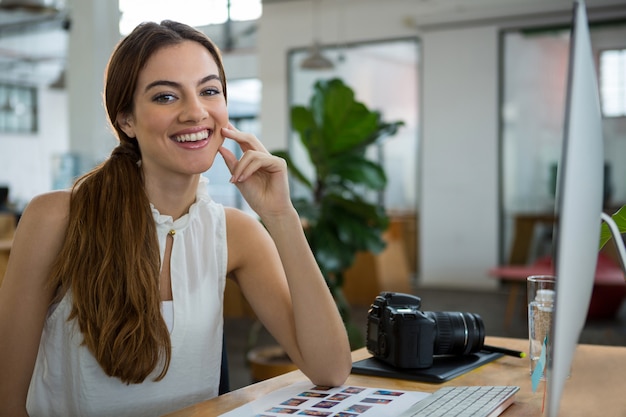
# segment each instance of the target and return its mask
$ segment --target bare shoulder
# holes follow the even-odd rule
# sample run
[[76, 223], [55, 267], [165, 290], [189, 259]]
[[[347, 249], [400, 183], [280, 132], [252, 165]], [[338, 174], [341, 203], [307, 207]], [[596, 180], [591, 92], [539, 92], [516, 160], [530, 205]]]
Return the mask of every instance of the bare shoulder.
[[14, 245], [19, 247], [24, 240], [32, 244], [34, 239], [42, 239], [41, 243], [45, 243], [58, 244], [58, 240], [62, 238], [66, 230], [69, 216], [69, 209], [71, 192], [67, 190], [55, 191], [39, 195], [33, 198], [26, 207], [19, 221]]
[[266, 230], [258, 219], [247, 213], [235, 208], [225, 208], [227, 233], [230, 249], [232, 245], [231, 242], [239, 246], [243, 244], [250, 244], [259, 239], [267, 239], [269, 236]]
[[28, 293], [36, 304], [47, 305], [52, 295], [44, 285], [49, 275], [50, 267], [60, 250], [64, 240], [68, 222], [70, 191], [56, 191], [35, 197], [29, 202], [19, 221], [13, 241], [9, 260], [2, 287], [3, 297], [12, 297]]
[[47, 217], [54, 216], [67, 216], [69, 212], [69, 208], [71, 191], [67, 190], [59, 190], [38, 195], [31, 200], [24, 211], [24, 215], [34, 215]]
[[227, 232], [227, 239], [229, 258], [229, 271], [239, 268], [247, 260], [251, 260], [258, 256], [260, 257], [267, 256], [274, 246], [271, 237], [260, 221], [255, 217], [236, 208], [225, 208]]
[[261, 230], [263, 229], [263, 227], [259, 220], [247, 213], [246, 213], [239, 209], [231, 207], [225, 207], [226, 220], [227, 228], [235, 232], [248, 230], [251, 228]]

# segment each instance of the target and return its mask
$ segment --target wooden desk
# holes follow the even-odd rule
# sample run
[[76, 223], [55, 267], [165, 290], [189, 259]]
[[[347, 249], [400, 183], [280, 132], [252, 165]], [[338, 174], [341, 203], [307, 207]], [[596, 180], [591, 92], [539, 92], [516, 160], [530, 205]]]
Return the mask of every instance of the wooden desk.
[[[626, 347], [579, 345], [572, 366], [572, 374], [566, 383], [561, 403], [561, 416], [570, 417], [585, 417], [601, 415], [605, 417], [623, 417], [626, 413], [626, 396], [622, 393], [626, 380]], [[347, 385], [433, 392], [444, 386], [473, 385], [515, 385], [520, 387], [515, 403], [501, 415], [505, 417], [536, 417], [541, 415], [541, 411], [545, 382], [541, 382], [537, 392], [533, 393], [531, 388], [529, 360], [505, 356], [499, 359], [443, 384], [433, 384], [352, 374], [348, 377]], [[304, 379], [304, 375], [298, 370], [254, 384], [168, 415], [168, 417], [215, 417], [254, 400], [275, 390]], [[523, 351], [528, 351], [528, 341], [524, 339], [516, 339], [488, 337], [485, 343]], [[370, 356], [364, 348], [353, 352], [353, 361]]]

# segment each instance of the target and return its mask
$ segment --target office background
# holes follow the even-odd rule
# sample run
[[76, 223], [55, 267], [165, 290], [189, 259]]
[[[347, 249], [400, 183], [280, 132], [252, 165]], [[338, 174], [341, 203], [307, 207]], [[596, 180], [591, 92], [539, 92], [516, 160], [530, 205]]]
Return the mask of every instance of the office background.
[[[221, 45], [230, 82], [255, 80], [257, 101], [242, 122], [250, 124], [269, 149], [283, 148], [293, 143], [288, 121], [289, 105], [306, 99], [306, 87], [317, 77], [340, 76], [356, 90], [357, 97], [380, 108], [386, 118], [409, 120], [401, 138], [388, 140], [385, 153], [394, 195], [388, 195], [389, 209], [414, 216], [417, 221], [415, 256], [419, 261], [411, 278], [422, 287], [497, 290], [499, 283], [487, 274], [488, 269], [507, 260], [511, 244], [514, 213], [550, 210], [550, 167], [559, 152], [568, 40], [563, 33], [570, 20], [571, 0], [506, 0], [469, 2], [450, 0], [264, 0], [262, 17], [254, 22], [232, 22], [230, 38], [219, 24], [201, 27]], [[118, 2], [105, 0], [67, 0], [62, 14], [44, 25], [2, 23], [6, 10], [0, 14], [0, 59], [4, 84], [36, 88], [36, 132], [0, 132], [0, 183], [10, 186], [12, 201], [19, 209], [34, 195], [64, 185], [63, 179], [72, 173], [84, 171], [107, 156], [115, 141], [107, 127], [101, 102], [102, 76], [107, 58], [120, 37]], [[626, 2], [613, 0], [588, 0], [594, 49], [626, 49]], [[613, 205], [626, 201], [626, 165], [620, 160], [626, 153], [626, 125], [624, 116], [605, 120], [605, 145], [611, 168]], [[300, 70], [296, 63], [315, 39], [335, 62], [335, 69], [313, 73]], [[392, 46], [400, 41], [413, 45], [394, 56]], [[54, 85], [61, 73], [66, 76], [63, 88]]]

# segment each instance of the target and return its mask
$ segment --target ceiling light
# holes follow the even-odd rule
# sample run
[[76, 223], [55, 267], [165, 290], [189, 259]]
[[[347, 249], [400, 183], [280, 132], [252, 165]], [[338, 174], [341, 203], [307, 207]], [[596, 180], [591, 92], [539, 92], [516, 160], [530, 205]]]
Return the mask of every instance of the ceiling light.
[[56, 12], [60, 10], [59, 4], [59, 0], [0, 0], [0, 8], [4, 9], [8, 9], [15, 10], [20, 9], [35, 12]]
[[303, 69], [311, 69], [315, 70], [332, 69], [334, 66], [333, 62], [322, 54], [319, 44], [315, 41], [310, 50], [309, 55], [302, 60], [300, 67]]
[[311, 3], [312, 28], [314, 35], [313, 43], [309, 50], [309, 55], [302, 60], [300, 67], [303, 69], [319, 70], [328, 69], [332, 69], [334, 66], [333, 62], [324, 56], [323, 55], [319, 44], [317, 40], [317, 36], [319, 32], [319, 14], [318, 9], [320, 0], [312, 0]]

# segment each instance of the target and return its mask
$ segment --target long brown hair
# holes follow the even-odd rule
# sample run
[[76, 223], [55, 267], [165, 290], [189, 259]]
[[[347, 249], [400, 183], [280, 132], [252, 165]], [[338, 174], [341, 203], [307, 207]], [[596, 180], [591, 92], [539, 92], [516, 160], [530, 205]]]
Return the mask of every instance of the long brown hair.
[[161, 265], [156, 230], [140, 166], [141, 153], [136, 139], [128, 137], [117, 124], [118, 115], [131, 115], [134, 109], [133, 100], [139, 74], [150, 57], [161, 48], [190, 40], [200, 43], [211, 53], [218, 67], [224, 93], [226, 97], [226, 80], [219, 50], [203, 33], [187, 25], [170, 21], [159, 23], [147, 22], [140, 25], [117, 45], [106, 68], [104, 99], [109, 122], [118, 136], [119, 143], [107, 160], [78, 179], [74, 185], [70, 202], [69, 223], [64, 244], [53, 266], [50, 284], [61, 289], [60, 294], [71, 291], [73, 303], [69, 319], [76, 319], [84, 338], [84, 343], [93, 354], [107, 375], [120, 378], [124, 383], [141, 383], [160, 365], [161, 369], [155, 380], [165, 377], [171, 358], [171, 343], [168, 330], [160, 312], [159, 274]]

